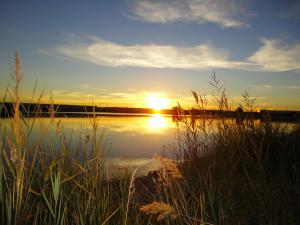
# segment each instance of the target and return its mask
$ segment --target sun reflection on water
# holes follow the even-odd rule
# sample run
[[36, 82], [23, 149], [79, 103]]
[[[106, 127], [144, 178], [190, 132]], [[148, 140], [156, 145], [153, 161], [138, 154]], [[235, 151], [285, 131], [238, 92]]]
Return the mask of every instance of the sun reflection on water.
[[158, 132], [163, 129], [168, 127], [168, 123], [167, 119], [159, 114], [154, 114], [153, 116], [149, 117], [147, 127], [148, 129], [154, 131]]

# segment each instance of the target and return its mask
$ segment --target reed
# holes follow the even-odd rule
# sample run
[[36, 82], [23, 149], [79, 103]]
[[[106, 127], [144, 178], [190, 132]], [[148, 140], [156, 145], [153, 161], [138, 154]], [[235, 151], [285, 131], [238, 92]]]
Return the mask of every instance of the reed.
[[[129, 217], [132, 204], [133, 188], [133, 177], [131, 183], [128, 175], [115, 181], [107, 175], [105, 166], [106, 154], [104, 147], [105, 135], [99, 132], [98, 121], [95, 112], [90, 119], [91, 125], [91, 134], [82, 135], [77, 139], [65, 135], [63, 126], [59, 120], [55, 120], [55, 109], [50, 107], [52, 118], [49, 123], [39, 129], [38, 135], [31, 139], [33, 126], [40, 127], [36, 123], [39, 113], [37, 101], [36, 116], [28, 117], [26, 112], [20, 110], [22, 106], [21, 83], [23, 75], [19, 56], [16, 52], [15, 59], [15, 69], [12, 77], [15, 83], [13, 90], [8, 89], [7, 95], [10, 101], [14, 103], [14, 115], [8, 128], [1, 122], [1, 136], [0, 146], [1, 150], [0, 165], [0, 212], [1, 224], [132, 224], [133, 219]], [[48, 137], [48, 131], [51, 126], [56, 126], [57, 146]], [[6, 110], [3, 103], [1, 109]], [[40, 101], [42, 93], [38, 98]]]
[[[177, 146], [173, 147], [174, 156], [183, 175], [185, 186], [181, 186], [180, 193], [191, 193], [184, 196], [190, 205], [184, 209], [192, 216], [195, 209], [201, 209], [201, 220], [213, 224], [296, 224], [300, 219], [297, 209], [299, 208], [300, 190], [298, 175], [300, 158], [300, 125], [290, 125], [273, 122], [267, 119], [263, 122], [255, 120], [251, 114], [243, 113], [236, 118], [230, 119], [226, 118], [226, 112], [232, 110], [224, 88], [214, 75], [211, 84], [216, 90], [215, 101], [223, 113], [217, 120], [205, 114], [198, 116], [180, 116]], [[254, 103], [255, 99], [245, 92], [242, 106], [244, 112], [252, 112], [255, 108]], [[205, 97], [193, 92], [197, 109], [204, 109]]]
[[[300, 129], [298, 125], [293, 128], [269, 121], [259, 122], [247, 114], [230, 120], [225, 115], [233, 108], [220, 81], [213, 75], [211, 84], [216, 91], [215, 102], [222, 113], [217, 120], [207, 113], [196, 116], [191, 109], [191, 115], [185, 115], [182, 108], [178, 107], [176, 145], [169, 148], [169, 158], [159, 155], [153, 156], [161, 165], [160, 169], [151, 173], [142, 179], [126, 172], [118, 177], [109, 177], [106, 166], [105, 133], [99, 132], [97, 115], [90, 116], [91, 130], [87, 135], [83, 132], [78, 138], [65, 135], [64, 128], [60, 121], [55, 119], [55, 108], [50, 106], [51, 121], [40, 129], [33, 142], [29, 141], [39, 113], [37, 105], [35, 118], [22, 115], [22, 106], [21, 85], [23, 74], [19, 55], [16, 52], [13, 78], [15, 85], [13, 90], [8, 89], [6, 98], [14, 102], [14, 116], [9, 127], [5, 127], [1, 121], [2, 136], [0, 142], [0, 224], [28, 224], [81, 224], [120, 224], [124, 225], [155, 224], [182, 225], [187, 224], [295, 224], [299, 221], [300, 195], [299, 169], [300, 155]], [[206, 109], [208, 100], [204, 95], [192, 92], [195, 99], [195, 109]], [[243, 111], [255, 111], [254, 99], [246, 92], [244, 96]], [[56, 139], [59, 144], [55, 145], [47, 135], [51, 125], [56, 128]], [[140, 188], [143, 179], [147, 181], [145, 189]], [[39, 103], [44, 92], [37, 97]], [[2, 103], [0, 110], [5, 110]], [[36, 86], [32, 94], [35, 95]]]

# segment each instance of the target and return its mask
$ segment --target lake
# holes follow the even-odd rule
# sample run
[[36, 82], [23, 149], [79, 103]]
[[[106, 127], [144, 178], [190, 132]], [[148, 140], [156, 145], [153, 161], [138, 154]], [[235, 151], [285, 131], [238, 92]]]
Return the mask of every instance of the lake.
[[[98, 136], [103, 135], [103, 139], [102, 144], [103, 148], [107, 154], [107, 164], [112, 172], [116, 169], [127, 169], [132, 172], [136, 167], [139, 167], [137, 174], [142, 175], [157, 168], [157, 162], [152, 159], [153, 155], [161, 153], [165, 149], [164, 146], [173, 145], [176, 141], [176, 125], [171, 116], [158, 115], [128, 116], [123, 115], [113, 116], [106, 115], [97, 117], [98, 125]], [[24, 120], [35, 121], [29, 141], [33, 143], [43, 137], [45, 147], [49, 149], [58, 149], [59, 143], [59, 137], [58, 133], [64, 134], [69, 145], [74, 146], [72, 149], [76, 149], [76, 145], [81, 137], [84, 143], [87, 135], [92, 136], [92, 126], [91, 119], [86, 117], [80, 118], [72, 117], [68, 118], [28, 118]], [[1, 125], [0, 134], [6, 127], [9, 131], [11, 128], [10, 123], [12, 119], [1, 119]], [[209, 120], [209, 126], [213, 131], [214, 124], [217, 120]], [[291, 128], [296, 124], [286, 124]], [[227, 120], [235, 123], [235, 120]]]
[[[104, 134], [103, 143], [104, 148], [107, 152], [108, 163], [115, 168], [127, 168], [131, 170], [139, 166], [138, 174], [144, 174], [151, 170], [155, 169], [157, 166], [156, 162], [152, 159], [153, 155], [161, 152], [164, 146], [174, 143], [175, 139], [176, 124], [170, 116], [157, 115], [139, 116], [98, 116], [98, 135]], [[43, 136], [46, 145], [58, 145], [58, 123], [60, 128], [60, 132], [66, 136], [66, 140], [75, 144], [78, 143], [80, 136], [84, 138], [88, 135], [92, 135], [92, 124], [89, 118], [35, 118], [33, 129], [29, 140], [32, 142]], [[1, 132], [6, 128], [10, 129], [10, 119], [1, 119]], [[28, 119], [33, 121], [33, 118]]]

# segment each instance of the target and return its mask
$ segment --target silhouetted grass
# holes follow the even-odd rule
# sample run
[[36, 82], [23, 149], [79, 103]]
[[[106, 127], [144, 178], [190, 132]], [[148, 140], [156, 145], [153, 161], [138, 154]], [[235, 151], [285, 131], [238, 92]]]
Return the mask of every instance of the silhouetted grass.
[[[260, 224], [296, 224], [300, 220], [298, 212], [300, 207], [299, 163], [300, 131], [299, 126], [294, 127], [273, 123], [269, 121], [259, 122], [249, 116], [241, 115], [234, 119], [228, 119], [220, 113], [220, 118], [216, 119], [204, 114], [196, 116], [192, 114], [188, 116], [180, 113], [182, 111], [179, 106], [177, 142], [169, 151], [174, 160], [157, 155], [153, 157], [161, 163], [161, 169], [141, 178], [136, 178], [134, 173], [113, 178], [109, 177], [105, 162], [104, 134], [99, 132], [96, 114], [91, 117], [92, 134], [82, 135], [77, 139], [67, 138], [64, 134], [63, 127], [59, 121], [56, 125], [56, 137], [59, 145], [55, 145], [47, 137], [47, 131], [55, 120], [41, 130], [32, 143], [28, 142], [32, 134], [32, 128], [36, 122], [36, 118], [24, 117], [20, 114], [22, 70], [18, 54], [16, 54], [14, 75], [15, 85], [14, 90], [8, 90], [7, 95], [14, 103], [14, 117], [10, 119], [11, 127], [3, 132], [0, 143], [1, 152], [0, 163], [0, 224], [123, 224]], [[212, 85], [216, 90], [216, 102], [221, 112], [232, 110], [223, 88], [214, 75]], [[198, 109], [206, 109], [208, 101], [205, 96], [192, 92]], [[250, 111], [254, 109], [254, 100], [246, 93], [243, 111]], [[55, 117], [55, 109], [50, 107], [51, 114]]]
[[[191, 212], [196, 208], [204, 207], [204, 221], [214, 224], [297, 224], [300, 220], [299, 210], [300, 206], [300, 182], [299, 178], [300, 160], [300, 125], [290, 125], [270, 122], [266, 117], [264, 122], [253, 119], [249, 113], [238, 118], [230, 119], [221, 116], [217, 120], [208, 118], [208, 115], [184, 117], [178, 123], [180, 129], [178, 133], [178, 145], [173, 149], [177, 158], [187, 186], [185, 199], [189, 202]], [[217, 90], [216, 100], [220, 110], [231, 110], [224, 89], [214, 75], [212, 84]], [[254, 110], [254, 102], [247, 92], [244, 96], [243, 110], [248, 112]], [[205, 97], [192, 92], [199, 109], [207, 107]], [[203, 207], [201, 201], [206, 202]]]

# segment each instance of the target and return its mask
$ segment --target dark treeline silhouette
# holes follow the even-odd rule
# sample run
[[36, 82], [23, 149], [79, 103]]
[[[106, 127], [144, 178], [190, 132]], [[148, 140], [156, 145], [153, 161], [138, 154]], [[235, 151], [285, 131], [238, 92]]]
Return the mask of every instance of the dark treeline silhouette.
[[[20, 111], [24, 117], [30, 117], [34, 116], [43, 117], [85, 117], [95, 113], [98, 115], [112, 115], [116, 116], [121, 115], [143, 115], [160, 113], [159, 114], [171, 115], [176, 120], [180, 120], [180, 115], [202, 116], [221, 117], [233, 117], [238, 120], [242, 120], [250, 117], [256, 119], [264, 120], [266, 119], [274, 121], [287, 121], [296, 122], [300, 121], [300, 111], [272, 110], [261, 110], [258, 112], [245, 112], [242, 108], [238, 107], [235, 111], [209, 110], [205, 110], [193, 109], [185, 110], [178, 107], [174, 107], [171, 109], [163, 109], [158, 111], [153, 109], [145, 108], [116, 107], [104, 107], [92, 106], [74, 105], [42, 104], [22, 103], [20, 106]], [[0, 114], [2, 118], [12, 117], [14, 114], [14, 104], [10, 102], [5, 102], [0, 105]]]

